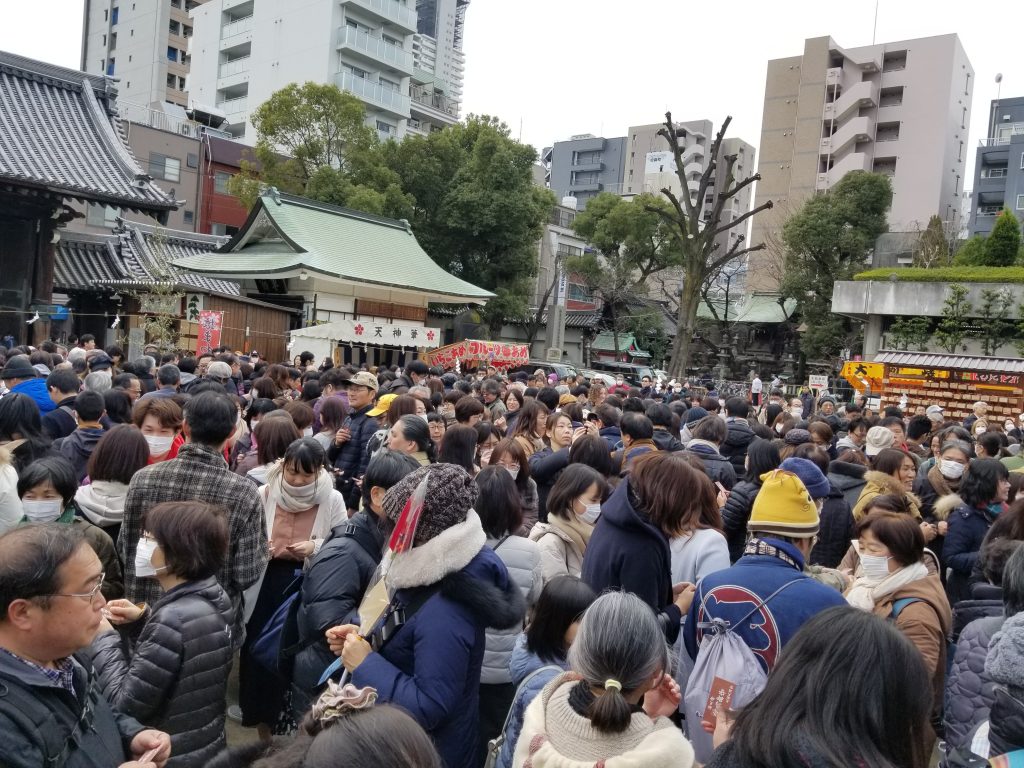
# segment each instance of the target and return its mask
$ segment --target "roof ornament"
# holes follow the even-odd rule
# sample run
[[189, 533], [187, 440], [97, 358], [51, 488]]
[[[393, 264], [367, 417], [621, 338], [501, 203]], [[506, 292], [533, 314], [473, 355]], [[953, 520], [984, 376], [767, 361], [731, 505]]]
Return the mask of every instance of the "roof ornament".
[[279, 206], [281, 205], [281, 200], [279, 191], [276, 186], [270, 186], [267, 191], [267, 192], [275, 203]]
[[147, 173], [135, 173], [132, 185], [137, 188], [145, 188], [153, 179], [153, 177]]
[[412, 230], [410, 222], [404, 218], [399, 220], [399, 223], [402, 224], [405, 229], [411, 236]]

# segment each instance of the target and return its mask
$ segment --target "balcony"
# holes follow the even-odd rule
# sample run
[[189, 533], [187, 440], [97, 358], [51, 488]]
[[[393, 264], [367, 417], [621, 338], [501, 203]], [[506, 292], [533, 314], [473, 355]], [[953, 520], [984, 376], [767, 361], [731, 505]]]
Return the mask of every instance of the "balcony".
[[844, 91], [835, 102], [825, 105], [824, 114], [825, 119], [841, 120], [854, 111], [862, 107], [877, 106], [877, 85], [868, 81], [860, 81]]
[[597, 181], [586, 181], [579, 183], [574, 183], [570, 182], [569, 187], [569, 194], [573, 195], [580, 192], [599, 192], [602, 188], [602, 184]]
[[413, 75], [413, 57], [411, 53], [378, 37], [373, 36], [364, 31], [347, 26], [339, 27], [337, 49], [342, 50], [347, 50], [367, 58], [376, 64], [385, 64], [397, 71], [407, 75]]
[[411, 34], [417, 32], [417, 13], [408, 6], [395, 0], [343, 0], [343, 6], [346, 2], [363, 9], [383, 21], [392, 23]]
[[410, 93], [414, 108], [421, 107], [427, 107], [434, 116], [438, 118], [438, 123], [451, 124], [458, 120], [458, 103], [441, 93], [437, 93], [430, 89], [418, 86], [411, 86]]
[[336, 74], [336, 85], [340, 88], [353, 94], [368, 104], [402, 118], [409, 118], [409, 97], [368, 79], [356, 77], [346, 70]]
[[843, 71], [842, 67], [834, 67], [826, 70], [826, 76], [825, 80], [826, 86], [841, 86], [842, 83]]
[[867, 154], [854, 152], [848, 155], [837, 163], [826, 173], [819, 173], [816, 182], [816, 189], [825, 190], [836, 184], [846, 174], [855, 170], [870, 170], [871, 164]]
[[578, 160], [570, 165], [571, 170], [580, 172], [591, 171], [600, 171], [604, 169], [604, 163], [600, 160], [594, 160], [586, 159], [584, 160]]
[[832, 136], [821, 139], [820, 146], [820, 155], [838, 154], [852, 143], [871, 140], [874, 130], [874, 120], [870, 117], [856, 117], [843, 124]]
[[692, 159], [700, 158], [699, 159], [702, 163], [705, 152], [705, 148], [698, 144], [693, 144], [685, 148], [682, 153], [681, 156], [684, 166]]
[[[246, 40], [250, 40], [253, 27], [253, 16], [250, 15], [236, 20], [222, 26], [221, 31], [221, 50], [237, 45]], [[245, 34], [247, 37], [240, 37]]]
[[238, 123], [247, 120], [247, 96], [242, 96], [217, 102], [216, 106], [224, 112], [229, 123]]
[[249, 71], [250, 55], [236, 59], [221, 63], [218, 74], [219, 77], [223, 78]]

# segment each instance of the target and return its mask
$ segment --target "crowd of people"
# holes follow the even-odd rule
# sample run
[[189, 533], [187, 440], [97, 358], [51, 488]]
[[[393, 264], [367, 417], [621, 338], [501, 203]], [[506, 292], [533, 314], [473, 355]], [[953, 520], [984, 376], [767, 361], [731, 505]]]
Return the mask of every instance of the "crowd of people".
[[[84, 335], [75, 345], [11, 348], [0, 362], [0, 723], [4, 765], [121, 768], [396, 766], [435, 768], [610, 766], [752, 768], [839, 766], [973, 766], [1024, 750], [1024, 575], [1024, 421], [991, 419], [984, 401], [963, 421], [947, 418], [942, 406], [872, 413], [865, 403], [794, 397], [757, 379], [749, 394], [722, 398], [702, 387], [615, 384], [485, 367], [462, 376], [413, 360], [402, 369], [356, 369], [304, 354], [280, 364], [221, 348], [200, 356], [152, 351], [135, 360]], [[247, 743], [226, 743], [229, 717], [254, 730]]]

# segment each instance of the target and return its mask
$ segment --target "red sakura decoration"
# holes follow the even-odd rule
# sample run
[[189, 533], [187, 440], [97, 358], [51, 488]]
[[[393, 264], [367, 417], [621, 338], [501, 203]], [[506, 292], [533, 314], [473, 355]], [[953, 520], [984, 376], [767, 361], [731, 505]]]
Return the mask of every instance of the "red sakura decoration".
[[359, 324], [355, 326], [353, 330], [356, 335], [362, 335], [365, 329], [361, 324]]
[[434, 330], [433, 332], [432, 330], [427, 332], [427, 338], [429, 341], [433, 341], [435, 336]]

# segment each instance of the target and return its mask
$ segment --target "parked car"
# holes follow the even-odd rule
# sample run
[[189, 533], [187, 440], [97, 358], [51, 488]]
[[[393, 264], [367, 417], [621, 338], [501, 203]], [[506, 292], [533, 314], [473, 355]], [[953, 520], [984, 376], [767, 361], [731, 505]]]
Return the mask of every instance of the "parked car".
[[531, 360], [526, 364], [512, 368], [507, 372], [510, 376], [517, 373], [526, 373], [531, 375], [538, 369], [544, 371], [545, 375], [556, 374], [560, 381], [570, 376], [579, 376], [577, 368], [570, 364], [560, 363], [553, 363], [541, 360]]
[[616, 380], [614, 376], [609, 374], [596, 371], [592, 369], [582, 369], [581, 367], [580, 372], [589, 382], [597, 381], [608, 387], [614, 386]]
[[615, 376], [622, 375], [627, 382], [632, 385], [639, 386], [643, 377], [648, 376], [654, 379], [654, 371], [650, 366], [610, 361], [594, 361], [591, 367], [599, 372], [609, 374]]

